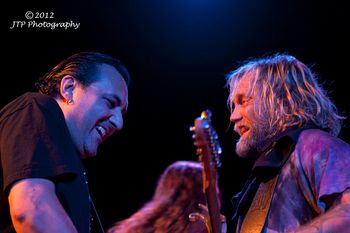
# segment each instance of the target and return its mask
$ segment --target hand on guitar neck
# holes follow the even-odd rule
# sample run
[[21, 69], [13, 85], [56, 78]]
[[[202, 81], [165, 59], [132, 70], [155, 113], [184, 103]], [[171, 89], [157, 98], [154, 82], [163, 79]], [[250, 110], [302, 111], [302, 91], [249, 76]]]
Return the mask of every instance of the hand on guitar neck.
[[197, 153], [203, 165], [203, 191], [205, 194], [207, 202], [207, 207], [199, 204], [202, 211], [201, 213], [193, 213], [189, 216], [191, 221], [202, 221], [206, 226], [208, 233], [226, 233], [226, 225], [225, 216], [220, 214], [221, 202], [220, 193], [218, 187], [218, 176], [217, 168], [221, 165], [219, 156], [221, 153], [221, 148], [219, 144], [217, 134], [211, 125], [211, 112], [208, 110], [202, 112], [201, 117], [195, 118], [194, 126], [189, 129], [193, 132], [194, 144], [197, 148]]

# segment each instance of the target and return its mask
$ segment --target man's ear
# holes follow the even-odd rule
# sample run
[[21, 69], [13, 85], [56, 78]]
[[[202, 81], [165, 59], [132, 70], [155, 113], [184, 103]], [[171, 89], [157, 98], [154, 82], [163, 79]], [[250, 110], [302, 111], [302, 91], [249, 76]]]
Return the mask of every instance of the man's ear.
[[69, 103], [71, 103], [73, 100], [73, 92], [76, 86], [76, 80], [73, 76], [69, 75], [67, 75], [63, 77], [60, 83], [60, 94], [64, 102]]

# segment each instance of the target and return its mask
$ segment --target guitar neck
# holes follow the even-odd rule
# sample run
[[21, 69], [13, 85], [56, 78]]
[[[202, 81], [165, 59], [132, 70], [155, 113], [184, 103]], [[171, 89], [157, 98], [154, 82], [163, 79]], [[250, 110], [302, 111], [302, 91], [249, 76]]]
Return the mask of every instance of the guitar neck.
[[216, 187], [212, 186], [210, 186], [206, 189], [205, 190], [207, 201], [209, 213], [210, 222], [212, 233], [221, 233], [221, 227], [220, 210], [218, 200], [218, 195], [216, 191]]
[[221, 233], [221, 218], [219, 200], [219, 196], [217, 192], [217, 183], [216, 174], [212, 174], [214, 173], [204, 162], [204, 168], [205, 176], [207, 176], [203, 179], [204, 183], [204, 190], [207, 201], [207, 204], [209, 212], [209, 217], [211, 229], [211, 233]]

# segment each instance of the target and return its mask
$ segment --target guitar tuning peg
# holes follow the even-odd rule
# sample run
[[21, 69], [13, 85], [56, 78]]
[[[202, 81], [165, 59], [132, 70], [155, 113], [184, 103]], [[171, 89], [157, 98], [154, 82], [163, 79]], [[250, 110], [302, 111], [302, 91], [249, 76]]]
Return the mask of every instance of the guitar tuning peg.
[[217, 154], [221, 154], [222, 153], [222, 149], [218, 144], [216, 147]]
[[219, 147], [218, 154], [222, 154], [222, 149], [220, 148]]
[[203, 158], [201, 154], [196, 154], [199, 155], [199, 161], [203, 161]]
[[194, 130], [195, 132], [195, 126], [190, 126], [189, 129], [189, 131], [193, 132]]
[[211, 111], [208, 109], [204, 111], [201, 113], [201, 118], [204, 119], [210, 119], [212, 115]]

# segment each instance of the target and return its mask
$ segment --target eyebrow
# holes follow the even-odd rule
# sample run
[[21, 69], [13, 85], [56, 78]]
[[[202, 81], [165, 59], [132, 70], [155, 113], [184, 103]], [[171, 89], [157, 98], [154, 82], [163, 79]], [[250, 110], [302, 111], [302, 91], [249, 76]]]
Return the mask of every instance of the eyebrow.
[[232, 103], [237, 102], [239, 102], [243, 100], [244, 99], [248, 100], [248, 101], [254, 98], [251, 96], [249, 96], [245, 94], [239, 93], [240, 94], [236, 94], [235, 97], [234, 95], [231, 101]]

